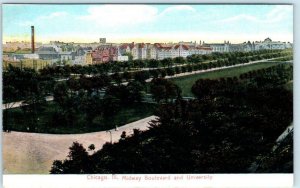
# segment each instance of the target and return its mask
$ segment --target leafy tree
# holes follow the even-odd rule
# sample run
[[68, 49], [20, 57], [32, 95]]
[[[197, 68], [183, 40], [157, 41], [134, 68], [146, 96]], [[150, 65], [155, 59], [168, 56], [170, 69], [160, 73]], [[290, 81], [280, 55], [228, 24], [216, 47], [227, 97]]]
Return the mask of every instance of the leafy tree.
[[150, 59], [148, 62], [148, 67], [151, 68], [157, 68], [159, 65], [159, 61], [155, 59]]
[[58, 103], [61, 107], [64, 107], [67, 100], [69, 96], [68, 88], [66, 83], [62, 82], [60, 82], [55, 85], [53, 93], [54, 101]]
[[154, 100], [157, 102], [159, 102], [164, 99], [166, 103], [169, 99], [181, 98], [181, 91], [179, 87], [170, 81], [165, 79], [159, 78], [151, 80], [150, 91]]
[[124, 53], [125, 56], [128, 56], [128, 60], [130, 63], [133, 59], [133, 55], [129, 52]]
[[134, 76], [135, 81], [137, 81], [141, 83], [143, 83], [147, 80], [145, 79], [149, 79], [150, 77], [149, 71], [138, 71], [140, 72], [136, 72], [135, 71]]
[[131, 72], [129, 72], [125, 71], [123, 74], [123, 78], [127, 81], [128, 81], [133, 78], [133, 76]]
[[95, 150], [95, 146], [96, 145], [92, 144], [90, 145], [89, 145], [88, 149], [91, 151]]
[[169, 67], [173, 65], [173, 59], [171, 58], [164, 58], [166, 59], [162, 59], [161, 62], [164, 67], [167, 66]]
[[54, 161], [53, 165], [50, 171], [51, 174], [54, 174], [62, 172], [62, 171], [67, 174], [84, 174], [90, 171], [91, 167], [90, 161], [88, 153], [84, 147], [80, 144], [77, 142], [73, 142], [73, 145], [69, 148], [70, 150], [68, 156], [68, 160], [67, 158], [64, 162], [58, 160]]
[[174, 59], [174, 63], [177, 64], [185, 64], [186, 62], [186, 60], [182, 57], [175, 57]]
[[120, 109], [120, 105], [119, 100], [115, 97], [110, 95], [106, 95], [102, 101], [103, 111], [103, 115], [106, 119], [110, 118], [116, 114]]
[[111, 76], [112, 78], [117, 84], [121, 84], [122, 80], [122, 78], [120, 74], [119, 73], [115, 73]]
[[176, 74], [180, 74], [181, 72], [181, 67], [175, 67], [175, 72]]
[[142, 84], [140, 82], [134, 81], [133, 82], [129, 82], [127, 86], [127, 90], [129, 91], [128, 101], [133, 102], [141, 102], [141, 101], [143, 97], [143, 89], [144, 89]]
[[172, 76], [176, 73], [175, 72], [173, 68], [167, 68], [166, 71], [168, 76]]

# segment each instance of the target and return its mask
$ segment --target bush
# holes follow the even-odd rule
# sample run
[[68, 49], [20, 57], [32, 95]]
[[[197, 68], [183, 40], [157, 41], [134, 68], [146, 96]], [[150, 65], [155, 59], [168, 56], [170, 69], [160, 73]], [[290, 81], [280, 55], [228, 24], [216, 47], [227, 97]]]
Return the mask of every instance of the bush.
[[163, 69], [161, 70], [160, 71], [161, 76], [163, 79], [166, 75], [166, 71], [167, 70]]
[[160, 71], [155, 69], [153, 70], [149, 70], [149, 74], [154, 78], [158, 78], [160, 72], [158, 72]]
[[140, 83], [145, 82], [145, 80], [150, 78], [150, 74], [149, 71], [138, 71], [140, 72], [135, 72], [134, 75], [134, 79], [137, 81], [142, 82]]
[[175, 72], [176, 74], [180, 74], [181, 72], [181, 67], [177, 67], [179, 66], [175, 67]]
[[166, 72], [168, 76], [172, 76], [176, 73], [175, 72], [173, 68], [168, 68], [167, 67]]
[[187, 68], [188, 72], [192, 72], [193, 71], [193, 67], [190, 65], [188, 65]]

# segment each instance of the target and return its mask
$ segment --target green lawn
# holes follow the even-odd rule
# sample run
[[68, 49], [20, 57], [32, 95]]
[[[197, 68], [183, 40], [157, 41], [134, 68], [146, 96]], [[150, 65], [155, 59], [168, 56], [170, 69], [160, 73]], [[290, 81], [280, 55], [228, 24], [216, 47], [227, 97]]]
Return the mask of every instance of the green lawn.
[[249, 72], [249, 71], [261, 69], [273, 66], [278, 64], [278, 62], [264, 62], [260, 63], [231, 68], [220, 70], [209, 72], [196, 74], [175, 78], [170, 79], [182, 89], [182, 96], [188, 97], [192, 97], [194, 96], [191, 91], [192, 85], [199, 79], [215, 79], [223, 77], [229, 77], [238, 76], [243, 73]]
[[[66, 134], [83, 133], [99, 131], [108, 130], [116, 127], [115, 125], [121, 126], [126, 124], [132, 122], [145, 118], [154, 114], [155, 104], [150, 104], [146, 103], [136, 104], [122, 108], [115, 116], [106, 118], [106, 119], [99, 116], [96, 117], [91, 124], [87, 125], [87, 124], [83, 116], [79, 112], [74, 119], [76, 125], [68, 126], [64, 124], [56, 125], [52, 124], [52, 116], [55, 111], [55, 107], [56, 107], [54, 103], [48, 103], [44, 110], [40, 110], [37, 116], [39, 120], [34, 122], [31, 122], [27, 115], [25, 115], [21, 108], [10, 109], [8, 112], [8, 118], [2, 122], [8, 122], [6, 124], [10, 130], [25, 132], [53, 133], [56, 134]], [[26, 129], [29, 127], [29, 130]]]
[[293, 60], [293, 56], [291, 55], [289, 56], [287, 56], [276, 58], [272, 60], [269, 61], [289, 61]]

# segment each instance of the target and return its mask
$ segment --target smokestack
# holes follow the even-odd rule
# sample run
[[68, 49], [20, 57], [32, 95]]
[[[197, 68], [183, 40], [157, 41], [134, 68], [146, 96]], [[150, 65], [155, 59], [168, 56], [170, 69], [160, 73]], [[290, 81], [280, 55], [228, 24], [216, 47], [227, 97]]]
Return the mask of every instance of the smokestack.
[[31, 26], [31, 49], [32, 53], [35, 53], [35, 42], [34, 39], [35, 41], [34, 34], [34, 26]]

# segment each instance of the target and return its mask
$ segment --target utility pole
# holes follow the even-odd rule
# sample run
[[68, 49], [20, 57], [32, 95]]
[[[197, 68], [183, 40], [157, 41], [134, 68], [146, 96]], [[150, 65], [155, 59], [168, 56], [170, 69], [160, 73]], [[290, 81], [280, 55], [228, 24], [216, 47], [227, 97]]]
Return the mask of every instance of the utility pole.
[[110, 142], [112, 145], [112, 134], [111, 130], [107, 130], [109, 131], [105, 131], [110, 133]]

